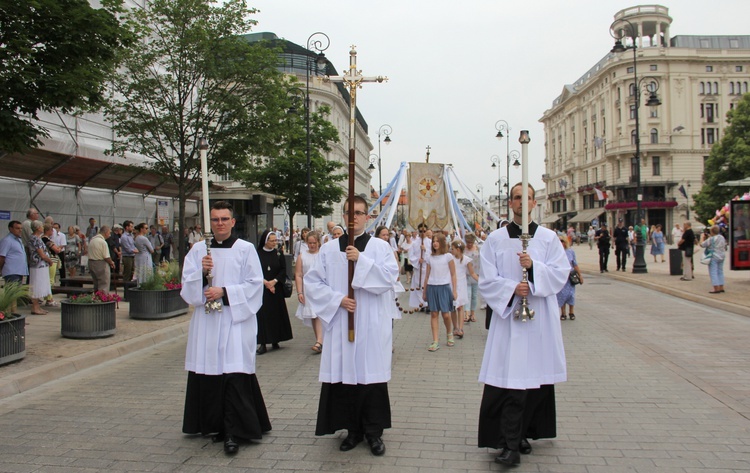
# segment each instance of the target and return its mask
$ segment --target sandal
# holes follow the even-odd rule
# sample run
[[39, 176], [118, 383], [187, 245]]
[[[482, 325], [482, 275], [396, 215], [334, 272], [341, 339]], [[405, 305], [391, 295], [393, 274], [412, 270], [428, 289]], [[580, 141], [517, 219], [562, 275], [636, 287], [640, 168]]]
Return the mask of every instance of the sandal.
[[316, 342], [311, 348], [311, 350], [318, 354], [322, 353], [322, 345], [320, 342]]
[[439, 345], [437, 341], [435, 341], [428, 347], [428, 351], [433, 352], [437, 351], [439, 349]]
[[468, 323], [470, 322], [470, 318], [469, 317], [465, 317], [464, 319], [464, 323]]
[[464, 336], [464, 331], [459, 329], [454, 331], [454, 336], [459, 337], [457, 338], [462, 339]]
[[570, 313], [569, 316], [570, 320], [575, 320], [575, 315], [574, 313]]
[[448, 335], [447, 340], [447, 345], [448, 347], [452, 347], [456, 344], [455, 343], [453, 335]]
[[47, 315], [48, 313], [47, 311], [35, 312], [32, 311], [31, 314], [34, 315]]
[[476, 319], [474, 315], [471, 315], [470, 318], [470, 322], [476, 322]]
[[565, 320], [567, 319], [567, 315], [565, 314], [561, 314], [560, 319], [561, 320]]

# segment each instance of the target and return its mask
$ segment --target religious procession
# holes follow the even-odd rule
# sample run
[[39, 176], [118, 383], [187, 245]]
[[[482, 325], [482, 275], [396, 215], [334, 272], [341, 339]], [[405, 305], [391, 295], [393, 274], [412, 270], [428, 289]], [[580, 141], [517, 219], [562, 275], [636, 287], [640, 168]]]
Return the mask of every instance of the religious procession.
[[[459, 70], [482, 70], [482, 89], [449, 68], [423, 79], [424, 64], [448, 62], [427, 52], [445, 37], [411, 38], [420, 60], [390, 55], [362, 28], [360, 47], [318, 31], [299, 41], [256, 30], [258, 10], [243, 0], [182, 0], [66, 1], [74, 17], [45, 0], [3, 9], [2, 33], [46, 22], [48, 27], [8, 42], [5, 133], [0, 139], [0, 219], [9, 221], [0, 241], [0, 419], [9, 434], [0, 451], [9, 472], [52, 467], [115, 471], [289, 470], [404, 471], [507, 468], [653, 471], [712, 466], [704, 451], [718, 444], [736, 469], [748, 471], [746, 415], [745, 350], [732, 335], [747, 327], [732, 315], [750, 315], [740, 276], [723, 271], [750, 269], [750, 195], [747, 180], [727, 180], [746, 169], [724, 158], [720, 136], [731, 146], [743, 130], [730, 121], [750, 111], [744, 55], [750, 48], [748, 37], [670, 37], [669, 8], [646, 4], [618, 11], [608, 29], [616, 44], [596, 50], [577, 82], [548, 90], [550, 73], [574, 64], [511, 74], [476, 56]], [[306, 3], [262, 5], [293, 32], [293, 18], [316, 19]], [[669, 62], [681, 47], [702, 75], [669, 79]], [[661, 97], [678, 103], [692, 86], [699, 97], [689, 122], [689, 105], [660, 114]], [[66, 40], [36, 37], [53, 25], [92, 25]], [[689, 441], [663, 442], [664, 432], [678, 424], [688, 425]], [[521, 57], [509, 51], [501, 58], [530, 68], [539, 52], [526, 50]], [[79, 381], [82, 405], [71, 395], [49, 410], [55, 396]], [[692, 365], [703, 362], [701, 373], [725, 368], [721, 382], [693, 373]], [[405, 128], [399, 136], [389, 124], [370, 126], [364, 114]], [[23, 455], [30, 445], [46, 452], [24, 465]], [[487, 115], [497, 108], [511, 114], [513, 125]], [[39, 51], [56, 51], [56, 68], [48, 67]], [[507, 45], [527, 34], [526, 27], [496, 42]], [[726, 410], [741, 414], [734, 422], [712, 421]], [[472, 122], [490, 129], [480, 147]], [[451, 53], [460, 63], [482, 44]], [[718, 108], [729, 110], [727, 126], [717, 124]], [[371, 64], [392, 75], [368, 75]], [[371, 63], [365, 69], [358, 63], [360, 49]], [[384, 19], [362, 6], [361, 15]], [[484, 30], [484, 38], [510, 28]], [[411, 22], [427, 13], [411, 11]]]

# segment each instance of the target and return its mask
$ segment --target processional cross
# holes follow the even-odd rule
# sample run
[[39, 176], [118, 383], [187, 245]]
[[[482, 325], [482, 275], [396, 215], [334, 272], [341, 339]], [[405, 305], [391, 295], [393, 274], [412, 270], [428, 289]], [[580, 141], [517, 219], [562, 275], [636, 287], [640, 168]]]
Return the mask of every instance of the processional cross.
[[[355, 164], [356, 136], [355, 132], [356, 124], [356, 97], [357, 89], [362, 87], [363, 82], [376, 82], [381, 83], [389, 79], [384, 76], [367, 77], [362, 75], [361, 71], [357, 69], [356, 56], [357, 58], [356, 46], [352, 45], [350, 52], [350, 63], [348, 71], [343, 76], [328, 76], [323, 80], [338, 83], [342, 83], [349, 89], [350, 97], [349, 155], [348, 203], [347, 225], [348, 229], [348, 245], [353, 247], [355, 238], [354, 231], [354, 211], [355, 181], [356, 169]], [[354, 299], [352, 284], [354, 273], [354, 261], [348, 261], [348, 297]], [[348, 312], [348, 340], [353, 343], [355, 338], [354, 325], [354, 312]]]

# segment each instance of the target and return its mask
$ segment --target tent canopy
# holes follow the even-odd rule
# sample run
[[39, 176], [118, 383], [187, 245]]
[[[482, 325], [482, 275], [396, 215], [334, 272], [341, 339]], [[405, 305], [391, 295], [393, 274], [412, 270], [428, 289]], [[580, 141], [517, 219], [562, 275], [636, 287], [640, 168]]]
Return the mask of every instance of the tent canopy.
[[553, 214], [543, 218], [541, 222], [543, 224], [548, 224], [557, 222], [560, 218], [561, 217], [557, 214]]
[[745, 179], [727, 181], [723, 183], [720, 183], [719, 186], [732, 187], [743, 187], [745, 186], [750, 187], [750, 177], [743, 178]]
[[605, 208], [596, 208], [594, 209], [590, 209], [584, 210], [579, 212], [576, 216], [569, 220], [569, 223], [589, 223], [600, 215], [605, 212]]

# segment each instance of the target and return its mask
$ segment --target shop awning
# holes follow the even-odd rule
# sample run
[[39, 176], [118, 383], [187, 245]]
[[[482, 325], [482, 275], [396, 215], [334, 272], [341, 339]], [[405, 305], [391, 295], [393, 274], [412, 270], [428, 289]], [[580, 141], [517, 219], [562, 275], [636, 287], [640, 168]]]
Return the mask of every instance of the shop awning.
[[552, 214], [542, 219], [541, 223], [544, 224], [554, 223], [560, 219], [560, 216], [557, 214]]
[[600, 215], [605, 212], [605, 208], [598, 208], [594, 209], [589, 209], [581, 211], [574, 217], [569, 220], [568, 219], [568, 223], [589, 223]]

